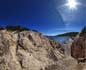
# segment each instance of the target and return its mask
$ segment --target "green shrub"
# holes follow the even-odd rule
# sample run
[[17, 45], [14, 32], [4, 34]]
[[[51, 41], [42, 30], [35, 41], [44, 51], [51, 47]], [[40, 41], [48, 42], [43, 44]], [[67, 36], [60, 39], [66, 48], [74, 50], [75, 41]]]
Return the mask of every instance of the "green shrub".
[[4, 28], [2, 27], [0, 27], [0, 30], [4, 30]]
[[82, 30], [80, 34], [80, 36], [84, 35], [86, 32], [86, 25]]
[[33, 30], [31, 31], [38, 32], [37, 30]]
[[18, 26], [6, 26], [6, 29], [9, 31], [27, 31], [31, 29], [29, 29], [24, 27]]

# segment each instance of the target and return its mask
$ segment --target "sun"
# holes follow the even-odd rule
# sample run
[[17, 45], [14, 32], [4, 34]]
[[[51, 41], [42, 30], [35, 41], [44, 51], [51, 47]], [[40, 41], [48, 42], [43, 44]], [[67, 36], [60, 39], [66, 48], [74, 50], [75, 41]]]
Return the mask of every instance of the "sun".
[[66, 5], [69, 9], [73, 9], [72, 10], [77, 8], [78, 3], [74, 0], [68, 0], [67, 4]]

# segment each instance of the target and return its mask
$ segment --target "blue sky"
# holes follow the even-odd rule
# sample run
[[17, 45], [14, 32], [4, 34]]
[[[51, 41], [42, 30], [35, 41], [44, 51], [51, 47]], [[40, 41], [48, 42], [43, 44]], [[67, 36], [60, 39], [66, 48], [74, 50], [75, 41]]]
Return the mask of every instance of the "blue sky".
[[53, 35], [66, 32], [79, 31], [80, 31], [83, 26], [85, 26], [86, 22], [86, 0], [78, 0], [76, 1], [82, 4], [79, 6], [77, 6], [77, 9], [72, 11], [68, 9], [68, 8], [64, 6], [65, 7], [61, 7], [61, 5], [63, 5], [68, 1], [66, 0], [1, 0], [0, 3], [0, 26], [13, 25], [19, 25], [27, 27], [31, 29], [39, 30], [37, 31], [44, 33], [42, 34]]

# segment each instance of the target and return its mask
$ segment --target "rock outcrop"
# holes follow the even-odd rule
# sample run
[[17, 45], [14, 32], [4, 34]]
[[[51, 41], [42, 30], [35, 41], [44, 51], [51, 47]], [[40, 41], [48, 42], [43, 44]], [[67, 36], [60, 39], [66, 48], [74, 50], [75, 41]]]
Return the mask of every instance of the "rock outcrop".
[[[10, 31], [2, 30], [0, 32], [0, 70], [50, 70], [50, 69], [47, 68], [49, 67], [53, 68], [53, 66], [57, 66], [54, 64], [59, 61], [58, 60], [62, 59], [64, 57], [63, 52], [63, 51], [60, 44], [59, 43], [49, 39], [41, 34], [41, 33], [30, 31], [24, 31], [20, 32], [12, 31], [14, 32]], [[52, 70], [56, 70], [57, 69], [52, 69]]]
[[86, 60], [86, 27], [84, 27], [79, 35], [77, 36], [72, 44], [71, 49], [71, 56], [75, 58], [76, 59], [81, 62], [85, 62]]
[[[65, 56], [64, 51], [64, 50], [61, 44], [56, 41], [50, 39], [38, 32], [30, 31], [32, 30], [27, 31], [23, 31], [19, 32], [20, 31], [14, 31], [0, 30], [0, 70], [80, 70], [78, 69], [83, 70], [85, 70], [86, 68], [86, 64], [82, 65], [78, 65], [76, 60], [75, 59], [71, 57]], [[75, 48], [74, 51], [72, 54], [74, 53], [75, 55]], [[82, 43], [86, 44], [86, 40], [85, 42]], [[78, 38], [77, 39], [78, 41]]]

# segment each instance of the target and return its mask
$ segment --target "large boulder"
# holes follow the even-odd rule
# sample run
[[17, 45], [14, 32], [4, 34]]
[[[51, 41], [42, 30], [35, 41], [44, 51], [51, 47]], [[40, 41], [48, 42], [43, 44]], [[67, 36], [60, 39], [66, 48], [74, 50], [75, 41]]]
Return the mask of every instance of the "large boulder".
[[75, 39], [73, 43], [72, 42], [71, 51], [71, 56], [80, 61], [84, 62], [86, 59], [86, 27], [84, 27], [77, 37]]
[[[9, 31], [4, 30], [0, 31], [0, 70], [47, 70], [48, 67], [51, 66], [51, 69], [53, 64], [54, 66], [56, 62], [64, 57], [63, 51], [61, 47], [61, 43], [60, 45], [59, 43], [49, 39], [41, 34], [41, 33], [30, 31], [24, 31], [20, 32], [12, 31], [14, 32], [10, 31]], [[51, 70], [56, 70], [57, 66], [55, 69], [53, 69]]]

